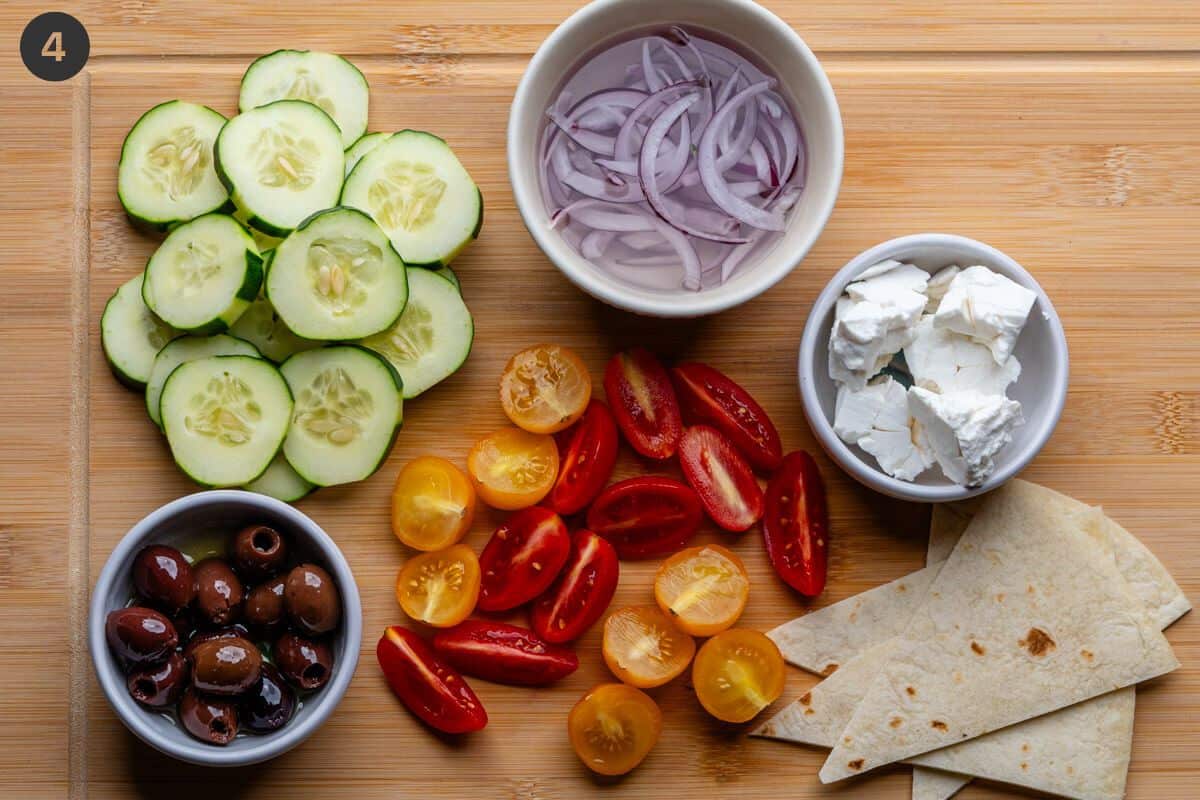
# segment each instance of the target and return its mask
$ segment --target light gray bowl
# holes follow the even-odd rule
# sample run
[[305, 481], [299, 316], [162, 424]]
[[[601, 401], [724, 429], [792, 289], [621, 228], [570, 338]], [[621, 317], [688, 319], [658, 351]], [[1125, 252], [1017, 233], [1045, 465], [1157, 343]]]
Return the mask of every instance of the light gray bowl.
[[[923, 502], [944, 502], [965, 499], [991, 490], [1010, 480], [1029, 463], [1049, 439], [1061, 415], [1065, 403], [1069, 374], [1069, 360], [1065, 333], [1051, 301], [1032, 275], [1006, 254], [986, 244], [961, 236], [931, 233], [901, 237], [879, 244], [854, 258], [834, 276], [812, 306], [802, 337], [799, 355], [799, 384], [803, 407], [813, 432], [830, 457], [862, 484], [895, 498]], [[953, 484], [934, 467], [910, 483], [884, 474], [872, 456], [843, 442], [832, 430], [837, 389], [827, 368], [828, 346], [836, 301], [864, 269], [888, 258], [911, 263], [932, 273], [952, 263], [964, 267], [981, 264], [1037, 293], [1037, 299], [1014, 350], [1023, 368], [1018, 381], [1009, 387], [1007, 396], [1020, 402], [1026, 423], [1013, 431], [1013, 439], [997, 456], [997, 469], [982, 486], [969, 488]]]
[[[335, 542], [309, 517], [289, 505], [262, 495], [236, 490], [212, 490], [189, 495], [162, 506], [138, 522], [119, 542], [102, 570], [91, 597], [88, 636], [94, 668], [106, 698], [122, 722], [141, 740], [167, 755], [197, 765], [222, 767], [243, 766], [270, 760], [300, 744], [320, 727], [340, 702], [355, 671], [362, 638], [362, 614], [359, 594], [349, 566]], [[143, 546], [157, 542], [177, 546], [196, 535], [231, 533], [250, 523], [271, 524], [287, 536], [294, 552], [326, 568], [337, 583], [343, 606], [342, 622], [332, 641], [335, 661], [332, 678], [321, 691], [305, 696], [293, 720], [281, 730], [267, 735], [241, 735], [224, 747], [197, 741], [167, 715], [143, 708], [128, 695], [123, 669], [106, 644], [105, 623], [108, 612], [125, 606], [133, 594], [131, 564]]]

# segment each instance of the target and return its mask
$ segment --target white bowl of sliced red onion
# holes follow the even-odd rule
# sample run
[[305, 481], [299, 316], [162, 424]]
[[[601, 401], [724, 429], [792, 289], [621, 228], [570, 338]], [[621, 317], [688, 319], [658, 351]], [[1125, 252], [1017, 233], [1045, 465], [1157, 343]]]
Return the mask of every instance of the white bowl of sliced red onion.
[[558, 268], [584, 291], [613, 306], [656, 317], [689, 317], [715, 313], [747, 301], [774, 285], [801, 262], [825, 225], [837, 197], [843, 169], [843, 128], [833, 89], [815, 56], [786, 22], [750, 0], [595, 0], [562, 23], [537, 50], [518, 87], [510, 114], [507, 146], [510, 178], [518, 208], [535, 241]]

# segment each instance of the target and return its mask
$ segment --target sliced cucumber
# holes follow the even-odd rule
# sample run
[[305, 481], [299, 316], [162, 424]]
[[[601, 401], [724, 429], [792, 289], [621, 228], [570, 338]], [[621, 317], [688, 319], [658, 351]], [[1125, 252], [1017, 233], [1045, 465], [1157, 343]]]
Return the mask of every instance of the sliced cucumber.
[[330, 116], [339, 128], [343, 148], [348, 148], [364, 134], [367, 126], [369, 95], [367, 82], [361, 71], [341, 56], [325, 52], [288, 50], [284, 49], [261, 57], [250, 64], [242, 78], [238, 110], [242, 112], [283, 99], [302, 100], [318, 106]]
[[285, 502], [295, 502], [313, 491], [315, 487], [298, 474], [281, 453], [277, 454], [263, 474], [243, 488], [247, 490], [266, 495]]
[[165, 322], [178, 329], [195, 334], [219, 333], [225, 330], [237, 320], [257, 295], [262, 282], [262, 261], [257, 247], [249, 233], [231, 215], [209, 214], [183, 224], [171, 232], [148, 261], [142, 295], [147, 306]]
[[293, 406], [291, 391], [276, 367], [262, 358], [242, 356], [214, 356], [183, 363], [171, 373], [163, 389], [161, 401], [163, 426], [174, 460], [185, 473], [202, 485], [219, 487], [242, 486], [255, 480], [266, 470], [279, 450], [287, 432]]
[[398, 319], [407, 301], [408, 291], [405, 265], [393, 248], [387, 236], [369, 216], [358, 209], [339, 207], [315, 214], [288, 236], [272, 255], [266, 286], [266, 295], [287, 327], [303, 338], [336, 341], [344, 341], [368, 336], [386, 329]]
[[402, 380], [384, 359], [367, 349], [352, 345], [338, 345], [297, 353], [279, 368], [295, 395], [295, 405], [283, 452], [293, 468], [308, 481], [319, 487], [362, 480], [371, 475], [385, 459], [402, 420]]
[[236, 355], [254, 357], [260, 357], [260, 353], [251, 343], [227, 334], [220, 334], [209, 337], [185, 337], [176, 339], [166, 344], [154, 357], [145, 388], [145, 401], [148, 414], [154, 423], [161, 428], [162, 424], [160, 401], [163, 389], [170, 375], [179, 365], [195, 360], [216, 356]]
[[461, 283], [455, 272], [449, 267], [441, 267], [440, 269], [434, 270], [434, 273], [447, 280], [452, 283], [457, 291], [461, 292]]
[[242, 113], [227, 122], [216, 139], [215, 156], [217, 172], [237, 207], [244, 210], [251, 226], [272, 236], [284, 236], [312, 214], [335, 205], [344, 179], [344, 156], [339, 129], [330, 116], [313, 104], [297, 100], [280, 100]]
[[108, 301], [101, 318], [101, 337], [104, 353], [111, 369], [119, 381], [130, 388], [137, 390], [145, 389], [156, 354], [164, 345], [183, 334], [158, 318], [146, 305], [142, 296], [143, 274], [139, 274], [121, 286]]
[[134, 222], [160, 230], [220, 209], [228, 202], [229, 196], [214, 170], [213, 143], [226, 120], [223, 115], [206, 106], [175, 100], [155, 106], [143, 114], [130, 130], [123, 143], [118, 170], [118, 197], [127, 214]]
[[365, 155], [346, 179], [340, 203], [367, 211], [388, 235], [405, 264], [436, 269], [447, 264], [479, 234], [483, 216], [482, 194], [445, 140], [425, 132], [406, 130], [394, 134]]
[[396, 323], [386, 331], [361, 340], [360, 344], [383, 355], [402, 377], [405, 399], [414, 398], [455, 372], [467, 359], [473, 342], [474, 326], [472, 317], [454, 283], [435, 272], [426, 270], [409, 270], [409, 300], [404, 312]]
[[245, 226], [246, 226], [265, 261], [268, 251], [272, 250], [282, 242], [283, 238], [264, 233], [250, 225], [250, 214], [246, 210], [235, 207], [231, 215]]
[[347, 149], [345, 155], [346, 160], [345, 167], [345, 173], [347, 177], [361, 158], [380, 144], [388, 139], [392, 134], [388, 132], [365, 133]]
[[294, 334], [279, 317], [267, 298], [261, 294], [232, 327], [230, 333], [251, 343], [265, 356], [273, 362], [280, 363], [295, 353], [321, 346], [321, 342], [304, 339]]

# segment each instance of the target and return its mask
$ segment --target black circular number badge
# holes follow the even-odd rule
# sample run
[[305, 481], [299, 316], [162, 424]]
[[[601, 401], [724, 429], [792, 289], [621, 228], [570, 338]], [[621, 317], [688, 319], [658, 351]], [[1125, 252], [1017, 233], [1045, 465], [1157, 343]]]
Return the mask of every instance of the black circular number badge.
[[31, 73], [42, 80], [51, 81], [64, 81], [76, 75], [87, 62], [90, 49], [90, 39], [83, 25], [71, 15], [60, 12], [47, 12], [36, 17], [28, 23], [23, 32], [20, 43], [20, 49], [22, 60]]

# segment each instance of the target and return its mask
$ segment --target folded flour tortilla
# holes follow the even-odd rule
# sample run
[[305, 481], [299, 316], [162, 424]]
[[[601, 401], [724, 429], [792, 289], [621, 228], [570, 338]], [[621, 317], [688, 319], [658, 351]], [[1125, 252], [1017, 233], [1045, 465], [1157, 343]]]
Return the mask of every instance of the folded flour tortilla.
[[915, 614], [837, 742], [819, 777], [825, 782], [840, 780], [883, 765], [956, 744], [1165, 673], [1179, 665], [1145, 606], [1127, 590], [1111, 555], [1087, 532], [1092, 509], [1050, 490], [1016, 480], [988, 497], [930, 587], [927, 600]]
[[[997, 753], [992, 739], [1007, 740], [1009, 731], [1027, 731], [1028, 741], [1020, 743], [1039, 753], [1070, 753], [1076, 748], [1076, 743], [1093, 735], [1095, 723], [1079, 706], [1094, 706], [1092, 714], [1103, 715], [1108, 701], [1103, 697], [1039, 718], [1054, 723], [1042, 725], [1035, 720], [927, 755], [931, 758], [939, 756], [958, 772], [945, 772], [916, 765], [913, 773], [912, 800], [948, 800], [976, 776], [1009, 783], [1017, 783], [1043, 791], [1076, 796], [1068, 791], [1056, 790], [1040, 778], [1039, 770], [1018, 752]], [[1155, 616], [1160, 627], [1165, 629], [1190, 609], [1190, 603], [1163, 565], [1139, 540], [1110, 518], [1103, 516], [1090, 532], [1103, 534], [1106, 544], [1111, 547], [1118, 567], [1132, 591], [1142, 599]], [[1073, 781], [1071, 786], [1106, 785], [1115, 797], [1123, 796], [1129, 753], [1132, 743], [1132, 724], [1135, 701], [1133, 690], [1129, 688], [1129, 696], [1120, 709], [1128, 717], [1128, 731], [1125, 739], [1114, 740], [1102, 760], [1092, 763], [1093, 771], [1102, 773], [1093, 780]], [[935, 563], [949, 554], [969, 522], [970, 514], [943, 504], [934, 508], [931, 524], [927, 564]], [[1064, 769], [1049, 771], [1061, 775]], [[1036, 725], [1039, 731], [1029, 730]]]

